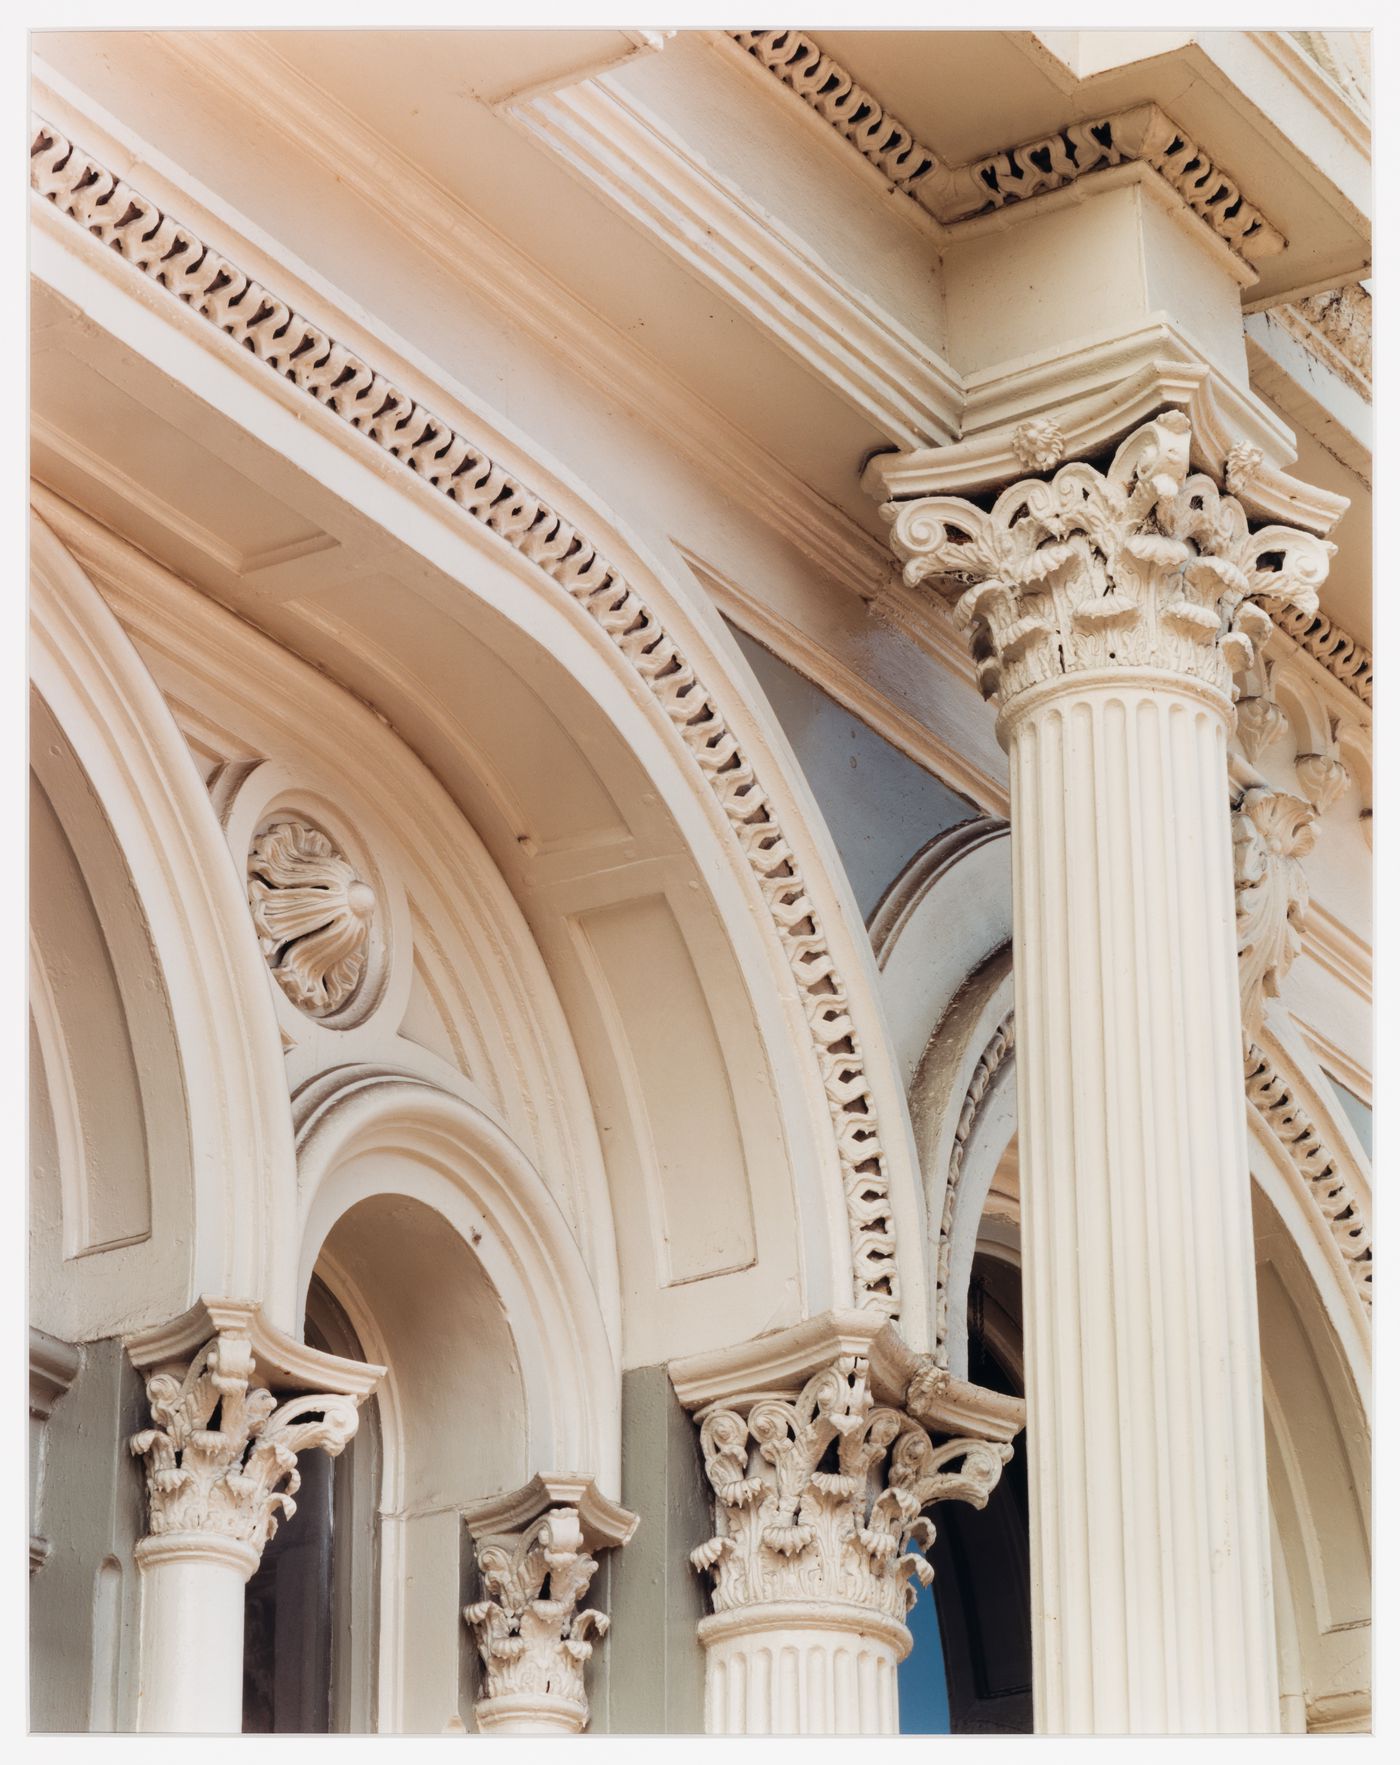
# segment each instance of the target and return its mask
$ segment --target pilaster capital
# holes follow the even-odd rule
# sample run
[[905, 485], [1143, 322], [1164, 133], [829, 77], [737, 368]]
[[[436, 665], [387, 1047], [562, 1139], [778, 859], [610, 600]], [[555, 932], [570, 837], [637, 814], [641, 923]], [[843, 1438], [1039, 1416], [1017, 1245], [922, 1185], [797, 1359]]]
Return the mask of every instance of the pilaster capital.
[[[146, 1558], [153, 1562], [200, 1553], [250, 1571], [280, 1521], [295, 1514], [299, 1454], [318, 1448], [338, 1456], [357, 1431], [359, 1405], [373, 1388], [384, 1369], [325, 1355], [285, 1338], [262, 1319], [257, 1307], [243, 1302], [203, 1301], [173, 1324], [127, 1339], [128, 1354], [144, 1372], [152, 1425], [129, 1438], [130, 1452], [145, 1461], [149, 1516]], [[311, 1374], [328, 1389], [299, 1389], [297, 1375]], [[189, 1336], [207, 1329], [213, 1331], [191, 1354]]]
[[698, 1417], [706, 1472], [715, 1495], [715, 1534], [690, 1554], [693, 1566], [712, 1575], [715, 1614], [783, 1607], [814, 1618], [841, 1606], [902, 1623], [916, 1595], [912, 1581], [927, 1585], [933, 1574], [924, 1554], [935, 1538], [926, 1510], [941, 1500], [958, 1499], [983, 1507], [1012, 1451], [1006, 1441], [954, 1437], [937, 1445], [927, 1430], [904, 1411], [876, 1401], [870, 1389], [870, 1363], [864, 1355], [842, 1354], [804, 1384], [794, 1399], [768, 1397], [709, 1405]]
[[1250, 664], [1272, 625], [1257, 596], [1312, 613], [1335, 546], [1311, 532], [1274, 524], [1251, 530], [1244, 506], [1204, 472], [1191, 472], [1191, 422], [1182, 411], [1171, 409], [1135, 430], [1119, 445], [1105, 471], [1082, 460], [1013, 484], [985, 507], [958, 496], [923, 496], [882, 506], [908, 586], [935, 578], [957, 590], [954, 619], [968, 633], [983, 695], [1004, 707], [1022, 691], [1061, 677], [1088, 671], [1147, 669], [1176, 674], [1229, 694], [1233, 674]]
[[541, 1473], [521, 1489], [473, 1506], [464, 1515], [475, 1543], [483, 1597], [464, 1608], [463, 1616], [473, 1631], [485, 1673], [485, 1690], [475, 1709], [480, 1729], [580, 1732], [589, 1718], [584, 1667], [610, 1625], [606, 1613], [582, 1605], [598, 1566], [596, 1551], [625, 1544], [635, 1531], [639, 1518], [601, 1495], [590, 1477]]

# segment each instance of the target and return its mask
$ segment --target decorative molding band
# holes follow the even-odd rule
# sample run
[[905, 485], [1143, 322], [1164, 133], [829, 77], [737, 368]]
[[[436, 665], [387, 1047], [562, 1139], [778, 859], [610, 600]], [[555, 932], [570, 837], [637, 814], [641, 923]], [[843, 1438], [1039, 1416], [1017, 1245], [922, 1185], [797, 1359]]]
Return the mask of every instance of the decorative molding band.
[[1232, 809], [1232, 835], [1242, 1030], [1247, 1051], [1262, 1027], [1266, 998], [1278, 998], [1283, 981], [1302, 948], [1303, 925], [1311, 896], [1301, 861], [1315, 846], [1317, 813], [1311, 804], [1291, 794], [1264, 787], [1246, 788]]
[[846, 1200], [856, 1304], [893, 1317], [899, 1308], [895, 1229], [874, 1097], [866, 1075], [861, 1044], [821, 921], [773, 808], [719, 709], [652, 611], [584, 535], [463, 436], [400, 390], [49, 126], [39, 122], [30, 147], [32, 188], [136, 268], [404, 464], [546, 573], [603, 628], [656, 697], [709, 783], [749, 863], [799, 990], [830, 1112]]
[[1261, 597], [1261, 601], [1278, 627], [1369, 707], [1372, 703], [1372, 652], [1322, 613], [1289, 606], [1272, 598]]
[[1250, 264], [1284, 250], [1285, 238], [1242, 193], [1236, 184], [1157, 106], [1149, 104], [1071, 125], [1053, 135], [1010, 147], [960, 167], [946, 167], [808, 37], [795, 30], [745, 30], [726, 33], [834, 127], [884, 176], [945, 224], [971, 218], [1068, 185], [1089, 172], [1139, 160], [1155, 169], [1236, 255]]
[[1008, 1012], [994, 1031], [975, 1068], [964, 1097], [950, 1154], [938, 1243], [934, 1358], [939, 1366], [948, 1367], [949, 1288], [953, 1229], [956, 1216], [963, 1160], [980, 1111], [991, 1085], [1015, 1046], [1015, 1012]]
[[795, 30], [733, 30], [726, 33], [836, 129], [896, 187], [908, 192], [938, 164], [934, 154], [919, 143], [910, 130], [887, 111], [809, 38]]
[[1371, 1232], [1362, 1207], [1301, 1103], [1293, 1096], [1277, 1067], [1257, 1044], [1251, 1044], [1245, 1055], [1245, 1089], [1247, 1101], [1281, 1145], [1306, 1181], [1313, 1199], [1328, 1223], [1331, 1233], [1361, 1300], [1369, 1309], [1372, 1295], [1373, 1254]]
[[1307, 352], [1370, 404], [1372, 397], [1372, 321], [1371, 296], [1362, 285], [1354, 283], [1308, 296], [1295, 303], [1269, 307], [1266, 315], [1295, 339]]

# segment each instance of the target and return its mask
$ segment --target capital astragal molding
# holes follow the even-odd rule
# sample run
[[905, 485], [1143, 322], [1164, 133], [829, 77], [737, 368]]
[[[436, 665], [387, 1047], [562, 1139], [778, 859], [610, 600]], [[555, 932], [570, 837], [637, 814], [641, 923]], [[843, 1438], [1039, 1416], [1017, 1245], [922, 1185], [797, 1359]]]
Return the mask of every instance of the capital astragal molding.
[[1119, 446], [1106, 472], [1079, 461], [1063, 466], [1050, 480], [1026, 479], [1003, 491], [988, 511], [960, 497], [935, 496], [883, 505], [907, 585], [938, 577], [961, 587], [954, 617], [969, 632], [982, 691], [1004, 708], [1019, 692], [1067, 674], [1124, 667], [1165, 669], [1229, 693], [1233, 673], [1250, 665], [1272, 622], [1254, 600], [1265, 595], [1312, 614], [1335, 547], [1302, 530], [1273, 525], [1251, 532], [1243, 506], [1204, 474], [1190, 472], [1191, 423], [1180, 411], [1169, 411], [1135, 431]]

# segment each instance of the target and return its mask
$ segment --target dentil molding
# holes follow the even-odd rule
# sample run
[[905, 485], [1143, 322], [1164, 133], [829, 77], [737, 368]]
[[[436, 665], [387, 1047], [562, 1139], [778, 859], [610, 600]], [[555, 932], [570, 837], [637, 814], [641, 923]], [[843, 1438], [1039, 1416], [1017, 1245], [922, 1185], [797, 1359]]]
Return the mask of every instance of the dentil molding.
[[900, 1309], [895, 1232], [876, 1106], [835, 959], [798, 864], [750, 762], [715, 701], [652, 610], [586, 536], [459, 432], [427, 410], [47, 124], [40, 122], [33, 135], [30, 164], [32, 189], [146, 277], [171, 292], [275, 372], [340, 416], [541, 569], [597, 622], [640, 676], [699, 767], [739, 841], [797, 985], [830, 1113], [846, 1202], [856, 1302], [891, 1317]]
[[944, 165], [809, 37], [796, 30], [733, 30], [728, 35], [823, 118], [893, 185], [947, 225], [1058, 189], [1094, 171], [1138, 160], [1152, 167], [1241, 261], [1250, 264], [1284, 250], [1285, 238], [1216, 163], [1157, 106], [1148, 104], [1079, 122], [1046, 137], [1015, 145], [961, 166]]
[[584, 1668], [610, 1625], [606, 1613], [581, 1606], [598, 1566], [595, 1551], [623, 1546], [634, 1534], [639, 1518], [602, 1497], [589, 1477], [544, 1475], [514, 1493], [475, 1505], [464, 1514], [475, 1543], [483, 1597], [465, 1607], [463, 1615], [475, 1636], [484, 1671], [484, 1694], [475, 1707], [478, 1728], [506, 1732], [581, 1731], [589, 1719]]
[[1081, 461], [1062, 467], [1049, 482], [1029, 478], [1003, 491], [988, 512], [959, 497], [925, 497], [883, 505], [909, 586], [937, 577], [960, 590], [954, 609], [957, 622], [969, 633], [983, 695], [1004, 707], [1025, 689], [1071, 673], [1118, 668], [1165, 668], [1230, 696], [1233, 674], [1249, 666], [1273, 627], [1256, 599], [1264, 593], [1311, 616], [1335, 546], [1309, 533], [1277, 525], [1251, 531], [1243, 506], [1205, 474], [1190, 472], [1191, 425], [1182, 412], [1169, 411], [1137, 430], [1120, 445], [1105, 473]]

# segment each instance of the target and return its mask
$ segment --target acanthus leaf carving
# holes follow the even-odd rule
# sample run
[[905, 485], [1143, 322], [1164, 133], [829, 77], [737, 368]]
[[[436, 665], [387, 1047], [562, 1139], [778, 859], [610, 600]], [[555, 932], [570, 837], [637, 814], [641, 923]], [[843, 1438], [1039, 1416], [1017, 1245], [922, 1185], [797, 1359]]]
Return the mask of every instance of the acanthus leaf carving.
[[575, 1707], [576, 1726], [582, 1728], [588, 1715], [584, 1670], [596, 1640], [605, 1636], [610, 1623], [603, 1611], [580, 1607], [599, 1565], [587, 1551], [577, 1509], [557, 1506], [522, 1532], [487, 1536], [477, 1542], [477, 1560], [485, 1596], [463, 1608], [463, 1616], [474, 1633], [485, 1674], [484, 1699], [559, 1700]]
[[1338, 756], [1322, 753], [1310, 753], [1297, 756], [1296, 770], [1300, 785], [1320, 817], [1345, 793], [1351, 782], [1349, 772], [1344, 762]]
[[1242, 1019], [1246, 1048], [1258, 1037], [1267, 997], [1277, 997], [1283, 980], [1302, 947], [1302, 929], [1310, 894], [1300, 861], [1315, 845], [1315, 812], [1311, 805], [1289, 794], [1257, 786], [1244, 791], [1232, 817], [1237, 932]]
[[255, 1363], [250, 1339], [237, 1333], [221, 1332], [200, 1350], [183, 1375], [161, 1370], [147, 1378], [146, 1388], [153, 1424], [130, 1437], [129, 1450], [146, 1461], [150, 1537], [203, 1532], [238, 1541], [260, 1552], [276, 1530], [280, 1518], [290, 1519], [296, 1510], [295, 1495], [300, 1483], [297, 1460], [302, 1452], [318, 1448], [338, 1456], [357, 1431], [357, 1399], [343, 1394], [301, 1394], [279, 1403], [268, 1389], [252, 1385]]
[[301, 820], [284, 820], [271, 826], [255, 840], [248, 858], [248, 899], [260, 944], [275, 979], [291, 1002], [314, 1017], [332, 1016], [351, 1000], [363, 979], [376, 900], [372, 886], [363, 880], [323, 833]]
[[715, 1613], [778, 1603], [844, 1603], [903, 1622], [915, 1596], [912, 1580], [927, 1585], [933, 1574], [925, 1555], [935, 1531], [924, 1510], [950, 1498], [984, 1506], [1012, 1450], [1005, 1442], [959, 1438], [936, 1445], [926, 1430], [903, 1411], [875, 1403], [869, 1388], [867, 1361], [847, 1354], [810, 1379], [794, 1400], [767, 1398], [754, 1402], [746, 1413], [719, 1405], [702, 1417], [700, 1435], [706, 1470], [715, 1498], [716, 1533], [690, 1554], [694, 1569], [710, 1574]]
[[1256, 599], [1262, 595], [1313, 611], [1335, 546], [1301, 530], [1272, 525], [1252, 532], [1239, 500], [1221, 493], [1209, 475], [1190, 472], [1190, 420], [1170, 410], [1134, 432], [1120, 445], [1106, 471], [1073, 461], [1048, 480], [1029, 478], [1002, 491], [988, 511], [962, 498], [934, 495], [883, 507], [908, 586], [936, 577], [961, 587], [953, 614], [970, 636], [983, 695], [1004, 705], [1022, 690], [1069, 673], [1119, 667], [1166, 669], [1230, 692], [1233, 674], [1249, 666], [1272, 626]]

